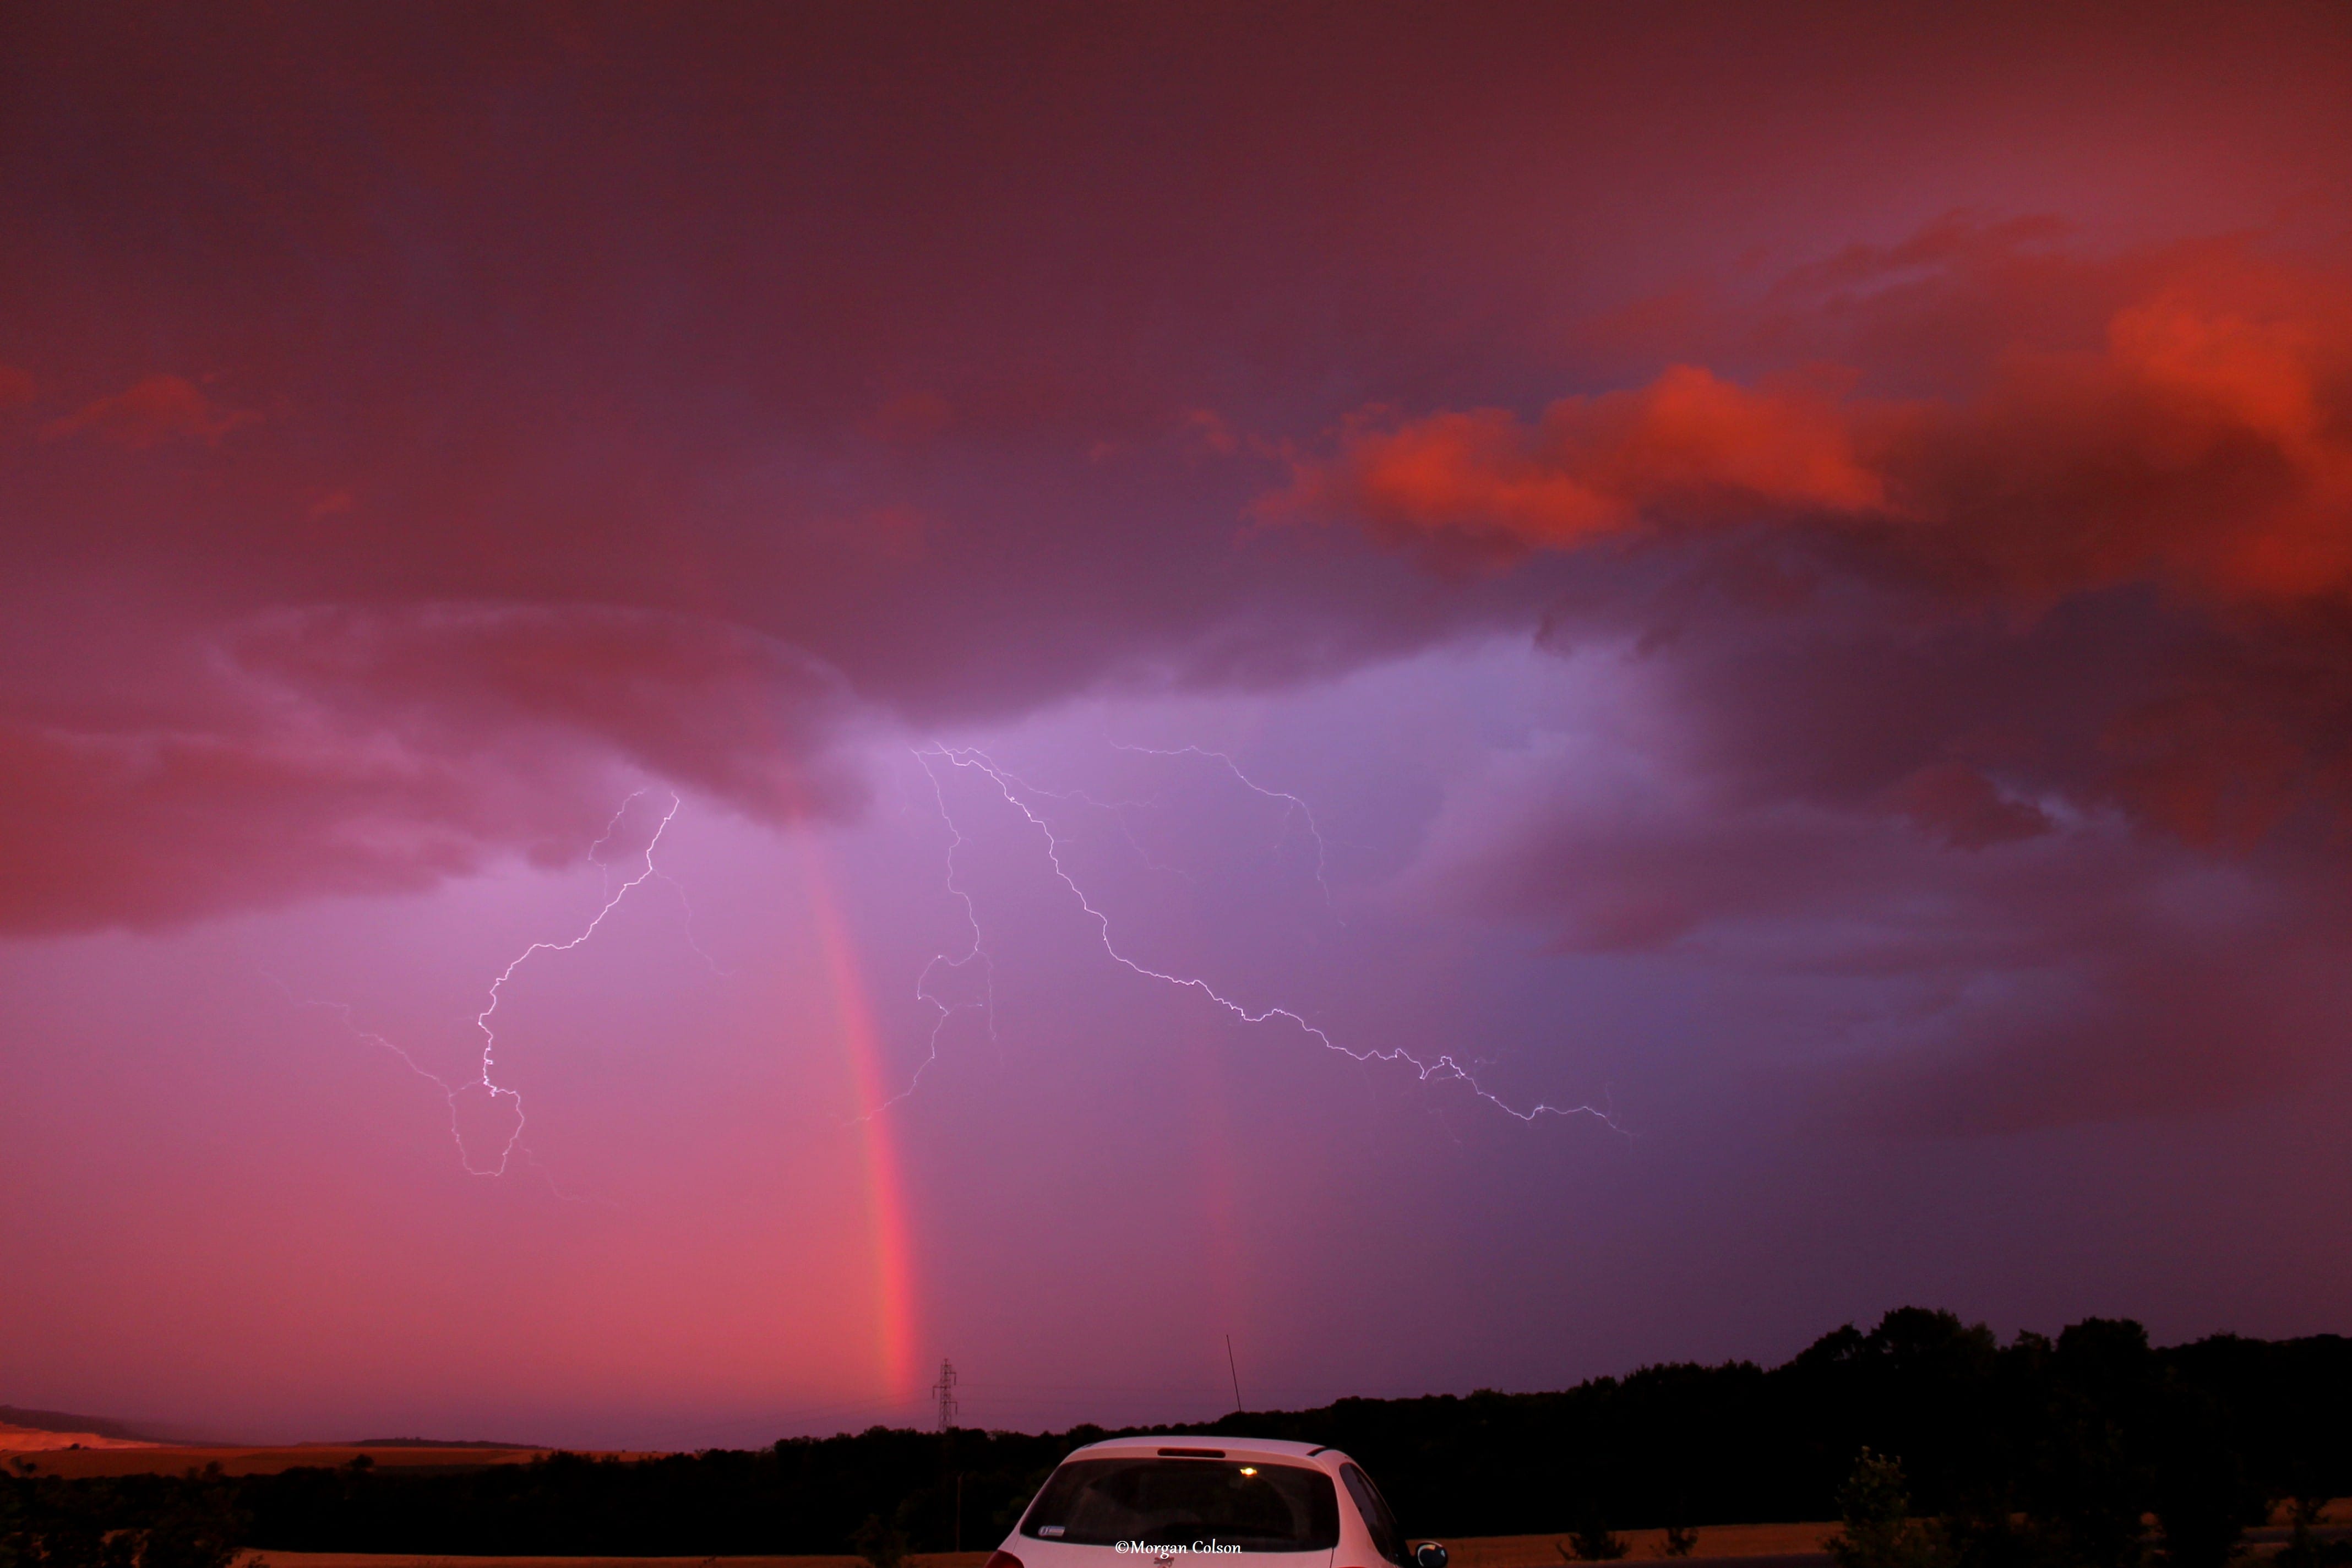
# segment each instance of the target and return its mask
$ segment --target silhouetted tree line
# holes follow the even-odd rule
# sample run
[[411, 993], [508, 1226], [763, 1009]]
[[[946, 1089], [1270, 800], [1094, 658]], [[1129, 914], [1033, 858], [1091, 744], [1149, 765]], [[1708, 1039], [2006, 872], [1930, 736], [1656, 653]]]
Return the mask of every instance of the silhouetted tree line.
[[[1603, 1542], [1611, 1529], [1845, 1517], [1853, 1554], [1842, 1568], [2140, 1568], [2153, 1551], [2171, 1568], [2214, 1568], [2273, 1501], [2352, 1494], [2352, 1341], [2333, 1335], [2277, 1342], [2221, 1336], [2158, 1351], [2131, 1321], [2086, 1320], [2053, 1339], [2024, 1333], [2008, 1344], [1948, 1313], [1905, 1308], [1865, 1333], [1849, 1326], [1825, 1336], [1783, 1366], [1666, 1364], [1555, 1393], [1342, 1401], [1317, 1410], [1234, 1415], [1207, 1426], [1146, 1428], [1296, 1438], [1345, 1448], [1378, 1476], [1409, 1530], [1432, 1537], [1564, 1531]], [[263, 1549], [450, 1554], [698, 1555], [858, 1552], [884, 1563], [905, 1552], [992, 1545], [1068, 1449], [1112, 1434], [1084, 1426], [1058, 1435], [887, 1430], [630, 1462], [559, 1454], [527, 1464], [443, 1469], [350, 1466], [228, 1479], [214, 1475], [9, 1482], [0, 1568], [217, 1568], [174, 1553], [196, 1519]], [[2352, 1568], [2352, 1555], [2305, 1532], [2282, 1568]], [[143, 1556], [106, 1558], [105, 1531], [143, 1531]]]
[[216, 1465], [178, 1477], [147, 1475], [84, 1481], [39, 1477], [16, 1467], [0, 1482], [0, 1568], [226, 1568], [249, 1533], [249, 1520], [239, 1508], [236, 1481], [224, 1477]]

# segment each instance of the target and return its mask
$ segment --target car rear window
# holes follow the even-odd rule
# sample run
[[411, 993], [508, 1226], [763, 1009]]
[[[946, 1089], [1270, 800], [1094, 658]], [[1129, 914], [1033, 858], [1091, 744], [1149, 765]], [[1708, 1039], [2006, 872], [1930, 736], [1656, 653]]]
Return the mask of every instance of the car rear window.
[[1352, 1462], [1341, 1466], [1341, 1477], [1351, 1496], [1381, 1556], [1402, 1568], [1408, 1563], [1403, 1539], [1391, 1510], [1368, 1475]]
[[1034, 1501], [1020, 1528], [1024, 1536], [1091, 1545], [1214, 1546], [1247, 1552], [1331, 1551], [1339, 1541], [1337, 1496], [1328, 1476], [1317, 1468], [1238, 1459], [1136, 1458], [1071, 1459], [1055, 1471]]

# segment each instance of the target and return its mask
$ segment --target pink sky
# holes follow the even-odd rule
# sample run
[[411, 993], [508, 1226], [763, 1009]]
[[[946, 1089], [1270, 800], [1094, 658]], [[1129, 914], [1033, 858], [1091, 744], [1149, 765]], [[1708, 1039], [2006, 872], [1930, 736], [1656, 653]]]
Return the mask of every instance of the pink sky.
[[969, 1422], [1024, 1426], [1213, 1414], [1232, 1334], [1251, 1404], [1557, 1384], [1656, 1359], [1783, 1356], [1824, 1328], [1916, 1300], [2016, 1328], [2126, 1313], [2165, 1337], [2345, 1330], [2352, 665], [2352, 29], [2339, 7], [1872, 7], [329, 9], [14, 8], [0, 29], [0, 1401], [259, 1434], [700, 1445], [919, 1417], [938, 1360], [957, 1360]]

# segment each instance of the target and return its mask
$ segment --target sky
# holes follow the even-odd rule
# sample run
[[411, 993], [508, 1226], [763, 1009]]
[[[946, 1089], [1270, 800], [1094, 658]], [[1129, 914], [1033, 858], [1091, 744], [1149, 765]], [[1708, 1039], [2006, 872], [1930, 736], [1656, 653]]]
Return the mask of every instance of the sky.
[[1663, 1360], [1781, 1359], [1835, 1325], [1925, 1303], [2012, 1331], [2130, 1315], [2162, 1340], [2352, 1330], [2352, 21], [2338, 6], [301, 5], [0, 7], [0, 1401], [257, 1437], [437, 1436], [679, 1447], [927, 1421], [942, 1359], [971, 1426], [1180, 1421], [1360, 1395], [1549, 1388]]

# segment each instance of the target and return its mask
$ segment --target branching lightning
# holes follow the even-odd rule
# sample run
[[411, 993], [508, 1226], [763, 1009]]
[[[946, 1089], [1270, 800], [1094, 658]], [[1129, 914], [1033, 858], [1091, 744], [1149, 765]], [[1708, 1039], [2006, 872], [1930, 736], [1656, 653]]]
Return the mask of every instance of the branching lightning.
[[[688, 945], [715, 975], [730, 978], [734, 972], [724, 967], [701, 945], [695, 931], [695, 914], [685, 885], [665, 871], [650, 867], [651, 841], [647, 847], [647, 863], [652, 876], [668, 885], [678, 898], [683, 919], [683, 932]], [[587, 851], [587, 858], [598, 867], [602, 884], [600, 900], [612, 900], [611, 868], [600, 853], [620, 826], [629, 806], [650, 791], [644, 788], [633, 793], [614, 814], [604, 831]], [[677, 811], [678, 797], [673, 793], [672, 806], [653, 837], [655, 842]]]
[[[1359, 1062], [1401, 1063], [1413, 1068], [1422, 1081], [1457, 1080], [1484, 1100], [1519, 1121], [1532, 1122], [1545, 1116], [1590, 1116], [1620, 1131], [1612, 1111], [1588, 1104], [1556, 1106], [1544, 1101], [1522, 1110], [1484, 1089], [1457, 1058], [1448, 1052], [1425, 1059], [1400, 1047], [1385, 1050], [1350, 1048], [1291, 1008], [1270, 1005], [1256, 1010], [1220, 992], [1204, 979], [1157, 970], [1125, 954], [1114, 944], [1109, 920], [1066, 869], [1062, 854], [1064, 845], [1048, 820], [1029, 804], [1030, 795], [1070, 799], [1069, 795], [1033, 788], [978, 749], [938, 745], [915, 752], [929, 777], [953, 839], [949, 860], [949, 889], [962, 902], [974, 934], [971, 947], [961, 961], [934, 957], [917, 990], [942, 1012], [931, 1034], [931, 1051], [907, 1089], [870, 1115], [912, 1093], [924, 1070], [936, 1059], [939, 1031], [953, 1010], [926, 993], [928, 979], [941, 962], [955, 967], [986, 958], [982, 930], [971, 893], [955, 882], [954, 851], [966, 842], [947, 804], [937, 763], [975, 771], [992, 783], [1003, 800], [1043, 837], [1048, 861], [1055, 876], [1094, 924], [1105, 952], [1122, 968], [1171, 987], [1197, 992], [1242, 1024], [1286, 1024], [1326, 1048]], [[1284, 801], [1303, 818], [1318, 847], [1317, 879], [1328, 900], [1331, 898], [1320, 834], [1305, 802], [1294, 795], [1265, 788], [1245, 776], [1229, 756], [1192, 746], [1167, 752], [1129, 746], [1118, 749], [1163, 756], [1196, 755], [1222, 762], [1239, 782], [1257, 794]], [[992, 968], [989, 1003], [992, 1010]]]
[[[275, 981], [299, 1005], [335, 1012], [353, 1036], [390, 1051], [414, 1072], [440, 1089], [449, 1110], [451, 1133], [464, 1171], [476, 1176], [504, 1176], [517, 1153], [537, 1164], [520, 1142], [526, 1121], [520, 1091], [495, 1079], [497, 1038], [491, 1021], [500, 1004], [504, 985], [531, 957], [543, 952], [567, 952], [586, 942], [630, 891], [656, 876], [677, 889], [684, 904], [685, 889], [656, 866], [655, 850], [680, 807], [680, 797], [674, 794], [644, 847], [642, 868], [614, 887], [610, 867], [599, 854], [618, 829], [632, 805], [650, 792], [642, 788], [625, 799], [587, 854], [604, 874], [599, 907], [582, 931], [566, 941], [533, 942], [509, 961], [489, 984], [487, 1005], [473, 1018], [483, 1041], [474, 1078], [454, 1082], [425, 1068], [406, 1049], [383, 1034], [358, 1026], [349, 1005], [299, 996], [281, 981]], [[484, 1096], [494, 1110], [503, 1102], [513, 1112], [513, 1125], [495, 1163], [478, 1165], [466, 1149], [460, 1100], [472, 1095]], [[719, 973], [725, 973], [691, 936], [691, 905], [686, 905], [689, 944]]]
[[[1412, 1068], [1423, 1082], [1454, 1080], [1504, 1113], [1528, 1123], [1547, 1116], [1590, 1116], [1620, 1131], [1612, 1111], [1589, 1104], [1516, 1106], [1484, 1088], [1460, 1058], [1449, 1052], [1424, 1058], [1406, 1049], [1351, 1048], [1289, 1006], [1253, 1006], [1216, 989], [1207, 979], [1156, 969], [1119, 950], [1108, 917], [1068, 870], [1063, 841], [1034, 801], [1055, 800], [1110, 813], [1147, 868], [1188, 877], [1182, 868], [1160, 864], [1136, 838], [1125, 814], [1158, 801], [1103, 800], [1080, 790], [1056, 791], [1024, 780], [978, 748], [937, 745], [915, 751], [950, 840], [946, 855], [948, 892], [961, 905], [971, 937], [960, 952], [935, 952], [917, 976], [914, 995], [935, 1010], [925, 1053], [903, 1089], [856, 1120], [866, 1121], [913, 1095], [940, 1058], [940, 1038], [954, 1016], [970, 1011], [982, 1015], [991, 1043], [997, 1042], [995, 967], [973, 892], [960, 880], [959, 857], [969, 842], [948, 801], [940, 764], [971, 770], [989, 781], [1003, 801], [1042, 837], [1052, 873], [1093, 923], [1101, 947], [1113, 963], [1141, 977], [1200, 994], [1242, 1025], [1286, 1025], [1323, 1047], [1359, 1062], [1399, 1063]], [[728, 973], [695, 938], [687, 890], [656, 864], [656, 852], [682, 803], [675, 793], [646, 841], [637, 868], [620, 881], [602, 854], [646, 789], [625, 799], [587, 853], [603, 876], [596, 910], [577, 932], [565, 940], [533, 942], [507, 963], [488, 983], [486, 1004], [473, 1017], [482, 1043], [471, 1076], [456, 1081], [430, 1070], [397, 1041], [358, 1026], [350, 1005], [302, 997], [278, 981], [293, 1002], [334, 1012], [354, 1037], [385, 1049], [442, 1093], [462, 1169], [475, 1176], [505, 1176], [518, 1155], [538, 1166], [521, 1141], [527, 1122], [520, 1089], [499, 1081], [496, 1020], [507, 984], [534, 956], [582, 947], [633, 890], [656, 877], [678, 892], [689, 945], [717, 974]], [[1169, 750], [1110, 742], [1117, 751], [1165, 758], [1196, 758], [1217, 764], [1251, 793], [1283, 804], [1285, 823], [1298, 822], [1316, 846], [1315, 880], [1334, 920], [1339, 919], [1329, 877], [1326, 840], [1307, 802], [1295, 794], [1268, 787], [1249, 777], [1229, 754], [1192, 745]], [[514, 1119], [494, 1162], [478, 1163], [467, 1146], [463, 1103], [470, 1098], [509, 1111]], [[958, 996], [941, 990], [944, 978], [976, 967], [981, 980], [978, 996]]]
[[[934, 954], [918, 976], [915, 995], [934, 1008], [937, 1014], [928, 1037], [926, 1057], [916, 1068], [905, 1089], [853, 1121], [863, 1122], [913, 1095], [926, 1073], [939, 1059], [939, 1039], [950, 1018], [960, 1012], [977, 1009], [984, 1016], [991, 1043], [996, 1043], [993, 961], [984, 949], [982, 929], [971, 893], [957, 883], [956, 853], [966, 842], [949, 808], [938, 777], [925, 763], [925, 771], [951, 839], [947, 854], [947, 889], [962, 906], [972, 939], [961, 958], [944, 952]], [[980, 1001], [950, 1002], [933, 989], [934, 977], [942, 970], [957, 973], [975, 963], [980, 965], [985, 989]]]
[[1302, 820], [1316, 849], [1315, 879], [1323, 896], [1327, 910], [1343, 926], [1328, 877], [1328, 853], [1326, 842], [1307, 802], [1296, 794], [1268, 788], [1249, 778], [1229, 754], [1192, 745], [1173, 749], [1159, 749], [1111, 742], [1112, 749], [1131, 753], [1169, 758], [1192, 756], [1219, 763], [1238, 783], [1259, 795], [1285, 803], [1285, 822], [1295, 816]]
[[[643, 869], [614, 889], [607, 870], [604, 880], [607, 895], [595, 914], [577, 935], [562, 942], [535, 942], [510, 961], [488, 986], [488, 1002], [474, 1020], [483, 1037], [477, 1081], [460, 1086], [460, 1093], [478, 1087], [488, 1093], [494, 1103], [501, 1098], [511, 1100], [515, 1126], [494, 1170], [478, 1171], [467, 1162], [469, 1174], [504, 1174], [525, 1123], [520, 1091], [497, 1084], [492, 1076], [497, 1039], [490, 1020], [499, 1005], [503, 986], [524, 963], [540, 952], [570, 952], [593, 937], [604, 921], [634, 889], [657, 873], [653, 853], [680, 807], [680, 797], [672, 794], [669, 805], [653, 831], [645, 848]], [[630, 805], [646, 792], [641, 790], [631, 795], [617, 811], [596, 847], [607, 842]], [[455, 1104], [453, 1096], [453, 1131], [455, 1124]], [[460, 1141], [461, 1161], [466, 1156]]]

